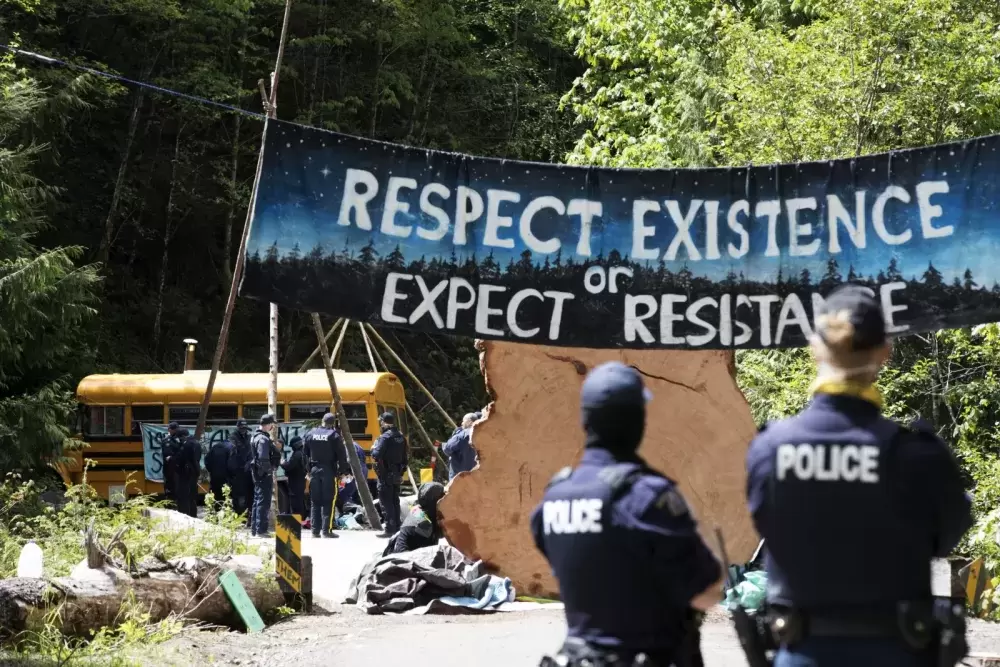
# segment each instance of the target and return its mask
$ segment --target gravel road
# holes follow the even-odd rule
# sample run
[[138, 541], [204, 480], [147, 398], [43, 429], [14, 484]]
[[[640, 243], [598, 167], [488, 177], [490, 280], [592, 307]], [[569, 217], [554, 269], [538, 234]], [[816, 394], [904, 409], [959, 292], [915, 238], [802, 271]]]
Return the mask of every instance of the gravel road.
[[[511, 612], [471, 616], [370, 616], [353, 607], [338, 607], [334, 611], [320, 615], [294, 617], [270, 628], [260, 636], [253, 637], [237, 633], [191, 633], [171, 641], [141, 661], [151, 666], [234, 665], [245, 667], [272, 667], [276, 665], [291, 667], [363, 667], [371, 664], [374, 656], [400, 656], [408, 667], [535, 667], [541, 655], [557, 648], [565, 630], [562, 611]], [[708, 616], [702, 630], [702, 650], [707, 667], [745, 667], [746, 663], [725, 613], [718, 609]], [[1000, 626], [973, 620], [970, 638], [973, 653], [1000, 653]]]

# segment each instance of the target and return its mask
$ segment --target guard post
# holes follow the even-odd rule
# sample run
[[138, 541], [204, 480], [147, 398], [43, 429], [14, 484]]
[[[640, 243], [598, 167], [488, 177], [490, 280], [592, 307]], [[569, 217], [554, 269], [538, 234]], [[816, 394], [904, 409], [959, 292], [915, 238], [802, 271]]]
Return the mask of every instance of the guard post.
[[312, 585], [311, 561], [307, 578], [303, 576], [303, 560], [301, 546], [301, 516], [288, 514], [282, 514], [277, 517], [276, 524], [275, 565], [278, 582], [288, 606], [298, 610], [311, 611]]

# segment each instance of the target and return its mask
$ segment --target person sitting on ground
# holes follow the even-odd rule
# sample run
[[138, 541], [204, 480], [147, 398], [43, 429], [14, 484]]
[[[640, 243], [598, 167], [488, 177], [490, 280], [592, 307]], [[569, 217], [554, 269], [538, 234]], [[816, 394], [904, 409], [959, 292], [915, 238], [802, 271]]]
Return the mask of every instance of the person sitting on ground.
[[417, 502], [404, 520], [399, 531], [389, 542], [383, 555], [412, 551], [421, 548], [438, 544], [442, 533], [437, 521], [437, 509], [438, 503], [445, 494], [445, 489], [442, 484], [435, 482], [430, 482], [422, 485], [419, 490]]
[[460, 427], [454, 432], [452, 436], [442, 447], [443, 452], [449, 457], [449, 479], [453, 479], [458, 473], [471, 471], [477, 465], [477, 454], [471, 443], [472, 427], [481, 417], [481, 413], [469, 413], [464, 416]]

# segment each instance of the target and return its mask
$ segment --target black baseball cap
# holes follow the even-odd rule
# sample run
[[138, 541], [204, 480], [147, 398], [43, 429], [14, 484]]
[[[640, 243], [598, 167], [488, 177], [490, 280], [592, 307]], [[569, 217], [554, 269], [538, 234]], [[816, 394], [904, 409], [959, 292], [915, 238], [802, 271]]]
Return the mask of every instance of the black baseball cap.
[[239, 429], [248, 427], [248, 424], [246, 420], [247, 419], [239, 418], [236, 423], [236, 427]]
[[332, 424], [336, 422], [336, 416], [332, 413], [329, 412], [323, 415], [322, 422], [324, 425], [328, 424]]
[[266, 414], [261, 417], [259, 422], [261, 426], [265, 425], [274, 424], [276, 420], [275, 419], [274, 415], [270, 414]]
[[168, 430], [176, 430], [179, 428], [179, 424], [175, 421], [171, 421], [168, 426]]
[[847, 316], [854, 329], [851, 348], [857, 352], [875, 348], [886, 343], [887, 338], [886, 325], [881, 305], [873, 290], [863, 286], [849, 283], [837, 287], [827, 297], [815, 314], [816, 326], [816, 334], [822, 341], [827, 342], [824, 328], [820, 321], [821, 316], [847, 312]]
[[395, 423], [395, 417], [392, 413], [386, 412], [381, 415], [380, 420], [384, 423], [392, 425], [396, 424]]
[[608, 362], [595, 367], [585, 379], [581, 391], [581, 407], [585, 409], [594, 409], [612, 406], [643, 406], [652, 399], [652, 393], [645, 386], [641, 375], [633, 368], [619, 362]]

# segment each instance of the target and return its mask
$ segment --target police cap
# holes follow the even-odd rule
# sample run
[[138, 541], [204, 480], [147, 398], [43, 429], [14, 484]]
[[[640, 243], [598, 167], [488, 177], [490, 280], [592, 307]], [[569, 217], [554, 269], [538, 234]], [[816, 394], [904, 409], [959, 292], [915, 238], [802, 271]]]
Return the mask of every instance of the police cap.
[[853, 335], [851, 339], [851, 348], [856, 351], [861, 351], [875, 348], [885, 343], [887, 338], [885, 321], [881, 306], [873, 291], [866, 287], [854, 284], [846, 284], [838, 287], [831, 292], [816, 313], [816, 334], [824, 343], [828, 343], [826, 327], [830, 325], [824, 320], [824, 316], [843, 314], [853, 327]]
[[273, 414], [268, 413], [261, 417], [259, 422], [261, 426], [265, 425], [274, 424], [276, 420]]
[[395, 417], [392, 413], [386, 412], [381, 415], [380, 420], [382, 422], [389, 425], [395, 425]]
[[322, 425], [333, 425], [336, 421], [336, 416], [332, 413], [326, 413], [322, 418]]
[[592, 409], [610, 406], [622, 406], [645, 405], [652, 397], [652, 393], [645, 387], [641, 376], [635, 369], [618, 362], [608, 362], [594, 368], [584, 381], [581, 391], [581, 408]]

